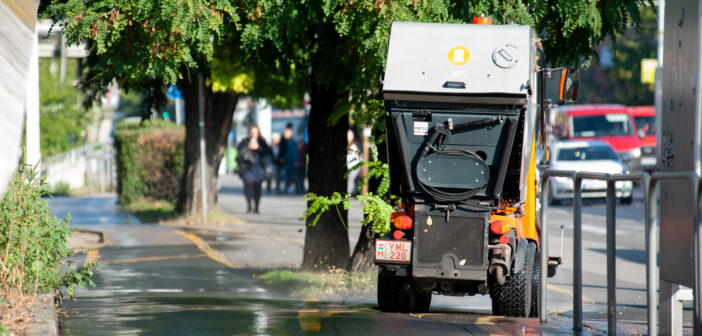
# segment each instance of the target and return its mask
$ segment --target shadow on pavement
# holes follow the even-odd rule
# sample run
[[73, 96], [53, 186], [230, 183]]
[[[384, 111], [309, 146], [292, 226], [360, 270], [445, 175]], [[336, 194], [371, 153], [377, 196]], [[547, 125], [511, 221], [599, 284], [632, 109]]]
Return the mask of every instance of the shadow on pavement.
[[[646, 254], [644, 250], [634, 249], [616, 249], [616, 257], [621, 259], [640, 264], [646, 264]], [[606, 254], [606, 249], [588, 249], [591, 251], [603, 254]]]

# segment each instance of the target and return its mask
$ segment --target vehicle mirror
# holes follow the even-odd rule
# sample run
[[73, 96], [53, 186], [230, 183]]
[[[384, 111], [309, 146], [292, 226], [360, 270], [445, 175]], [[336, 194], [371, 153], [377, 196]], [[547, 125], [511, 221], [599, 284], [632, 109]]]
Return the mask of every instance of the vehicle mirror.
[[544, 152], [540, 165], [547, 167], [550, 165], [551, 157], [550, 159], [551, 153], [551, 151], [550, 146], [546, 146], [544, 150]]
[[579, 88], [579, 71], [574, 69], [565, 68], [562, 71], [561, 79], [559, 87], [560, 95], [561, 100], [567, 103], [571, 103], [576, 101], [577, 99]]
[[544, 98], [549, 101], [553, 105], [562, 105], [562, 104], [575, 102], [577, 99], [579, 88], [579, 71], [571, 68], [559, 68], [555, 69], [543, 69], [543, 76]]

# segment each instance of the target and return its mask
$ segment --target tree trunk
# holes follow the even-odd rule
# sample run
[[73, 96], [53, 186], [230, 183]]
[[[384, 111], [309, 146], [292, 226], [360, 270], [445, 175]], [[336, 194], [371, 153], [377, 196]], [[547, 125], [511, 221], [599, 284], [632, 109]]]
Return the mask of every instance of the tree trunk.
[[[333, 192], [346, 192], [346, 180], [344, 176], [347, 169], [346, 162], [347, 132], [349, 126], [348, 118], [342, 118], [334, 125], [329, 124], [329, 119], [340, 96], [337, 85], [333, 79], [327, 82], [322, 82], [318, 77], [317, 66], [313, 61], [313, 69], [311, 75], [311, 107], [308, 130], [309, 142], [309, 160], [308, 171], [309, 191], [318, 195], [331, 196]], [[322, 271], [332, 267], [345, 269], [349, 260], [349, 246], [347, 212], [341, 205], [336, 209], [331, 209], [322, 215], [315, 226], [309, 226], [311, 218], [307, 221], [302, 269], [316, 271]]]
[[[374, 263], [375, 241], [379, 235], [373, 232], [370, 225], [364, 225], [361, 231], [357, 242], [347, 268], [348, 272], [369, 272], [377, 269]], [[387, 160], [387, 152], [385, 144], [378, 145], [378, 158], [385, 163]], [[372, 177], [368, 182], [368, 190], [375, 192], [378, 188], [380, 181]], [[382, 119], [378, 122], [384, 122]]]
[[379, 236], [372, 231], [371, 225], [364, 225], [362, 228], [357, 242], [347, 268], [348, 272], [356, 272], [363, 273], [373, 271], [376, 267], [374, 263], [375, 243], [375, 239]]
[[[212, 209], [217, 202], [218, 188], [218, 170], [227, 145], [227, 139], [232, 123], [233, 114], [240, 94], [232, 92], [220, 93], [213, 92], [210, 87], [205, 85], [204, 90], [205, 137], [206, 141], [206, 168], [207, 202], [208, 209]], [[190, 80], [182, 80], [180, 84], [185, 102], [185, 123], [186, 129], [185, 152], [185, 167], [178, 200], [175, 211], [180, 214], [199, 214], [201, 210], [200, 156], [199, 143], [200, 139], [198, 105], [198, 87], [197, 76], [192, 76]]]

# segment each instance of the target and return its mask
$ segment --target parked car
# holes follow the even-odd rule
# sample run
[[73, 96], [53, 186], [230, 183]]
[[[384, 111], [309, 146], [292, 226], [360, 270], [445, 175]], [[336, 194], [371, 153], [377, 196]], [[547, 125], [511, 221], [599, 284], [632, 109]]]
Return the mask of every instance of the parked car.
[[636, 106], [628, 109], [630, 115], [636, 127], [636, 133], [639, 139], [641, 152], [641, 164], [643, 169], [647, 171], [655, 170], [657, 166], [657, 159], [658, 155], [657, 150], [656, 119], [656, 113], [655, 106]]
[[641, 172], [641, 151], [638, 137], [635, 132], [634, 126], [626, 106], [603, 104], [601, 105], [573, 105], [554, 109], [551, 114], [552, 129], [557, 138], [572, 140], [598, 140], [607, 142], [618, 155], [630, 172]]
[[[608, 143], [601, 141], [562, 141], [555, 144], [552, 149], [552, 160], [550, 169], [557, 170], [564, 170], [583, 171], [614, 174], [628, 172], [626, 167]], [[570, 178], [557, 177], [550, 179], [549, 202], [557, 205], [562, 200], [573, 198], [573, 182]], [[588, 180], [583, 181], [582, 198], [606, 198], [606, 181]], [[615, 184], [617, 197], [624, 204], [631, 204], [633, 183], [629, 181], [620, 181]]]

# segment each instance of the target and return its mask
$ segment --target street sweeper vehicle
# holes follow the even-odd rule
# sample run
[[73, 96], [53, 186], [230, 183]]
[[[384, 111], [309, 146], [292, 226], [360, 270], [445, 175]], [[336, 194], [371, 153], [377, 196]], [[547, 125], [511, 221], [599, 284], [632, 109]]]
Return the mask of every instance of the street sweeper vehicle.
[[[392, 26], [382, 91], [385, 104], [387, 149], [392, 193], [402, 198], [402, 209], [391, 216], [391, 233], [376, 241], [375, 262], [379, 266], [378, 301], [380, 311], [423, 312], [429, 309], [432, 293], [455, 296], [489, 294], [495, 315], [538, 317], [538, 291], [540, 279], [539, 224], [537, 218], [538, 169], [547, 167], [546, 140], [546, 107], [573, 100], [577, 92], [577, 71], [567, 68], [547, 69], [539, 66], [539, 40], [528, 26], [510, 25], [451, 24], [394, 22]], [[550, 258], [549, 265], [554, 272], [560, 258]]]

